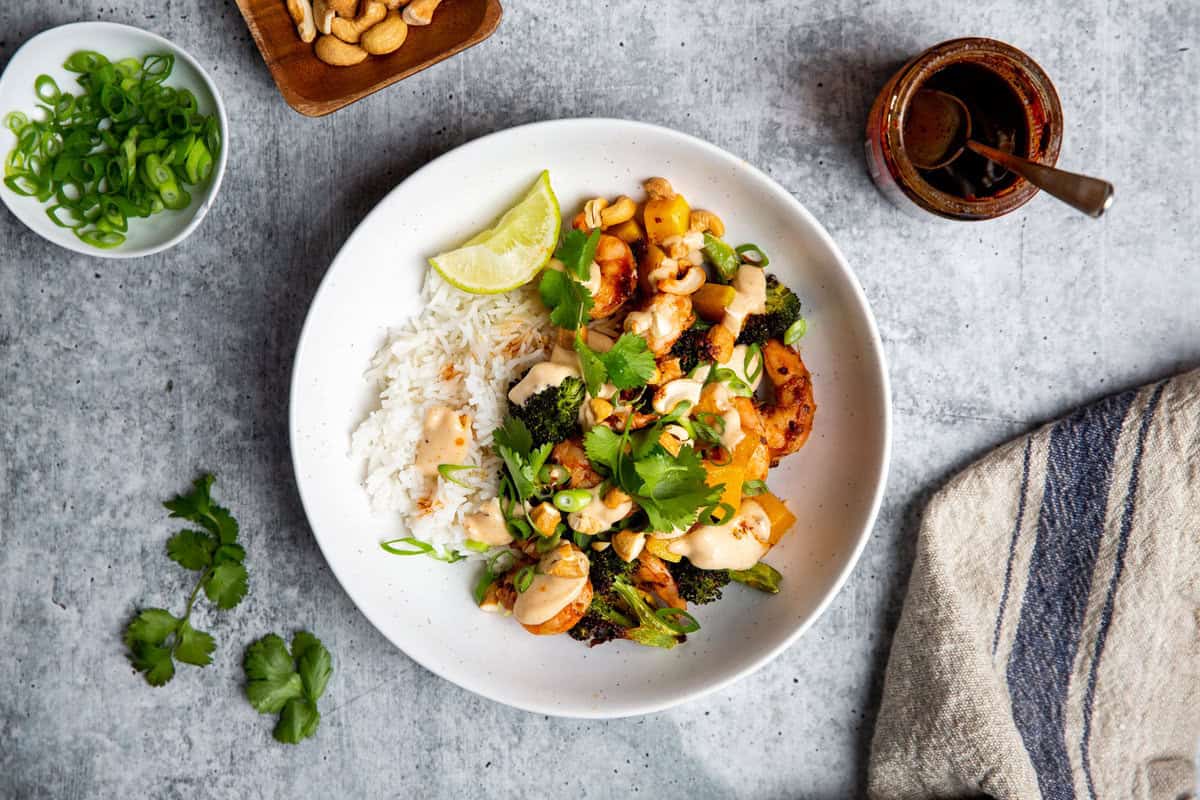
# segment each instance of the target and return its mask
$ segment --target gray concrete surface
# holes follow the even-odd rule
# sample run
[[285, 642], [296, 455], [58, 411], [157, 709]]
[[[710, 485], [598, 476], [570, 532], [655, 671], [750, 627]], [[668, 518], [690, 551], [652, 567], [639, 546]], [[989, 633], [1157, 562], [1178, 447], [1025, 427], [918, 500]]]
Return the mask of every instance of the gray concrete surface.
[[[867, 750], [891, 633], [903, 596], [921, 503], [950, 473], [990, 447], [1085, 400], [1200, 363], [1200, 192], [1200, 6], [1182, 0], [958, 3], [941, 0], [572, 3], [510, 0], [500, 31], [484, 45], [324, 120], [305, 120], [283, 105], [231, 0], [28, 1], [0, 6], [0, 64], [31, 34], [70, 20], [105, 19], [142, 26], [183, 44], [214, 72], [230, 109], [233, 157], [217, 207], [187, 244], [159, 257], [114, 264], [55, 249], [0, 212], [0, 797], [664, 797], [845, 798], [862, 794]], [[301, 512], [291, 473], [285, 419], [291, 359], [306, 307], [326, 266], [346, 236], [390, 187], [432, 157], [487, 132], [529, 121], [577, 115], [620, 116], [660, 123], [706, 138], [764, 168], [823, 220], [858, 272], [878, 317], [895, 387], [895, 458], [882, 517], [852, 581], [811, 633], [763, 671], [707, 699], [645, 718], [603, 723], [547, 719], [492, 704], [428, 674], [391, 647], [354, 608], [324, 565]], [[894, 68], [926, 45], [967, 33], [991, 35], [1023, 47], [1043, 64], [1060, 89], [1067, 119], [1062, 164], [1107, 176], [1118, 185], [1118, 203], [1104, 222], [1090, 222], [1044, 196], [1008, 219], [986, 224], [945, 223], [903, 215], [879, 197], [864, 171], [860, 133], [871, 98]], [[220, 495], [241, 519], [254, 588], [236, 613], [198, 615], [221, 644], [212, 667], [185, 668], [167, 688], [151, 690], [126, 666], [118, 634], [135, 606], [183, 600], [186, 576], [161, 556], [169, 526], [159, 505], [203, 468], [217, 472]], [[304, 626], [321, 634], [337, 661], [318, 736], [297, 749], [279, 746], [240, 694], [240, 650], [263, 633]]]

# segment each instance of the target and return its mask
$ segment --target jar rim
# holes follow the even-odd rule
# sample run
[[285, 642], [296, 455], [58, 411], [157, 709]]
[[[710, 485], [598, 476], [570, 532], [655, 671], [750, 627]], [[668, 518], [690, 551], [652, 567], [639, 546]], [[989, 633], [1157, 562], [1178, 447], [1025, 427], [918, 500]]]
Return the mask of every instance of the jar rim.
[[[1038, 193], [1039, 189], [1020, 176], [997, 194], [972, 200], [942, 191], [927, 181], [907, 155], [903, 141], [903, 119], [913, 96], [935, 74], [954, 64], [968, 63], [994, 72], [1016, 91], [1026, 115], [1028, 133], [1027, 152], [1029, 159], [1052, 168], [1057, 162], [1061, 147], [1063, 116], [1058, 94], [1045, 71], [1024, 52], [1001, 41], [979, 37], [966, 37], [940, 43], [922, 53], [902, 68], [884, 104], [883, 132], [893, 164], [898, 171], [897, 181], [915, 202], [933, 212], [954, 218], [975, 220], [999, 217], [1022, 206]], [[1032, 117], [1036, 110], [1043, 119]]]

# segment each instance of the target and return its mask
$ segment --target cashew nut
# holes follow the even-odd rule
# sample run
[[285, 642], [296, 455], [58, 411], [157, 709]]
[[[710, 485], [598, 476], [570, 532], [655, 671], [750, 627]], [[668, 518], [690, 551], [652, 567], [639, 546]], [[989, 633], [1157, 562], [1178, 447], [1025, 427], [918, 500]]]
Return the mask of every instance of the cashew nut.
[[601, 213], [608, 205], [608, 201], [604, 198], [596, 198], [586, 202], [583, 211], [585, 225], [590, 229], [602, 228]]
[[725, 228], [723, 221], [714, 213], [702, 210], [691, 210], [689, 217], [689, 232], [698, 232], [696, 233], [710, 232], [715, 236], [719, 238], [724, 236]]
[[640, 532], [622, 531], [613, 536], [611, 540], [615, 551], [624, 561], [631, 562], [639, 556], [645, 545], [646, 535]]
[[316, 30], [312, 4], [310, 0], [287, 0], [287, 9], [296, 27], [301, 40], [306, 43], [310, 43], [315, 39]]
[[652, 177], [643, 183], [643, 187], [650, 199], [670, 199], [674, 197], [676, 193], [668, 180], [661, 177]]
[[531, 510], [530, 517], [534, 527], [543, 537], [552, 537], [561, 518], [561, 512], [549, 502], [543, 502]]
[[422, 26], [431, 24], [433, 14], [442, 0], [414, 0], [404, 8], [403, 15], [403, 19], [409, 25]]
[[328, 0], [330, 6], [338, 17], [351, 18], [355, 16], [358, 5], [358, 0]]
[[336, 17], [336, 12], [330, 4], [331, 0], [313, 0], [313, 11], [316, 30], [322, 34], [327, 35], [331, 33], [332, 20]]
[[359, 15], [350, 19], [339, 17], [335, 18], [331, 24], [331, 33], [346, 43], [357, 44], [363, 33], [383, 20], [388, 13], [383, 3], [378, 0], [366, 0]]
[[350, 66], [358, 64], [367, 58], [368, 52], [354, 44], [348, 44], [335, 36], [324, 35], [317, 39], [315, 47], [315, 53], [320, 60], [332, 66]]
[[408, 31], [408, 26], [397, 11], [390, 11], [385, 19], [364, 33], [361, 38], [360, 45], [369, 53], [373, 55], [384, 55], [393, 52], [401, 47], [405, 42]]
[[629, 221], [635, 216], [637, 208], [636, 204], [630, 197], [622, 195], [611, 205], [601, 211], [600, 215], [602, 228], [606, 229]]
[[384, 0], [385, 5], [389, 11], [399, 9], [407, 0]]
[[696, 266], [690, 266], [681, 277], [666, 278], [658, 282], [657, 287], [661, 292], [677, 295], [691, 295], [704, 285], [707, 279], [703, 268]]

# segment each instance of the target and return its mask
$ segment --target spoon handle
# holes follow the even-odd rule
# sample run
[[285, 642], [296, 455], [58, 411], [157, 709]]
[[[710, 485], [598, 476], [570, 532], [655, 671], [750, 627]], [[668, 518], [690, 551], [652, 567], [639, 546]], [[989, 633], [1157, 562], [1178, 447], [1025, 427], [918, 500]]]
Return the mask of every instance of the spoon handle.
[[1045, 166], [971, 140], [966, 146], [978, 154], [1018, 174], [1036, 186], [1091, 217], [1100, 217], [1113, 203], [1114, 186], [1107, 181]]

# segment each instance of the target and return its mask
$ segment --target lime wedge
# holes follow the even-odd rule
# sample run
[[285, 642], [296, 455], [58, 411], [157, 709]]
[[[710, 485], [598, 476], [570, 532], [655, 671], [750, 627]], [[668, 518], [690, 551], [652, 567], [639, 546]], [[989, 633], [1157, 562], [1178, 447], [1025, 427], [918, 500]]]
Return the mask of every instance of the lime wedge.
[[529, 282], [549, 261], [557, 245], [561, 223], [559, 204], [551, 186], [548, 171], [543, 171], [526, 196], [504, 214], [494, 226], [477, 234], [458, 248], [435, 256], [429, 262], [449, 283], [464, 291], [475, 294], [492, 294], [506, 292]]

